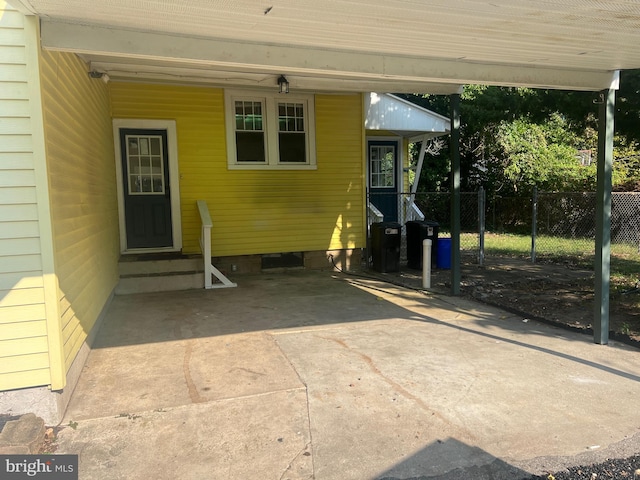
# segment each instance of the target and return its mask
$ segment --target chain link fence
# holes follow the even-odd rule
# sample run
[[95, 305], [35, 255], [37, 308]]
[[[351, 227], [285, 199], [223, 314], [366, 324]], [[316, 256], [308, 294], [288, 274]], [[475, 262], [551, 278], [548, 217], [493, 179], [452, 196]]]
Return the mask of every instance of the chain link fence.
[[[531, 239], [521, 243], [522, 249], [517, 255], [530, 258], [535, 262], [537, 253], [553, 254], [560, 240], [571, 240], [572, 251], [578, 254], [593, 254], [595, 247], [596, 223], [596, 194], [591, 192], [563, 193], [534, 192], [531, 198], [494, 196], [487, 198], [483, 189], [478, 192], [463, 192], [460, 196], [460, 224], [461, 228], [460, 245], [462, 255], [475, 257], [482, 264], [485, 255], [491, 255], [491, 248], [485, 248], [485, 235], [511, 235]], [[611, 242], [630, 244], [640, 251], [640, 193], [612, 193]], [[437, 222], [439, 226], [439, 236], [449, 236], [451, 231], [451, 193], [427, 192], [413, 195], [405, 193], [397, 195], [397, 204], [401, 205], [411, 198], [427, 220]]]
[[[462, 254], [479, 254], [481, 229], [483, 216], [481, 207], [484, 203], [484, 196], [478, 193], [464, 192], [460, 194], [460, 222], [461, 226], [460, 245]], [[423, 213], [426, 220], [438, 222], [440, 236], [450, 236], [451, 228], [451, 194], [445, 193], [432, 192], [416, 194], [415, 203]]]

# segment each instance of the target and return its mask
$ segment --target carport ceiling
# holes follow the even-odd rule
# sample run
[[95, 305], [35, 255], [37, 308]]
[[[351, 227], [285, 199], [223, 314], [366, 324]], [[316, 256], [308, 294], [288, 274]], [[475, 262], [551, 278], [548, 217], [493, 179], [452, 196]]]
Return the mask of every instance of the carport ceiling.
[[616, 70], [640, 68], [640, 3], [635, 0], [256, 0], [22, 0], [8, 0], [15, 8], [41, 16], [43, 47], [76, 52], [92, 63], [92, 68], [107, 71], [112, 78], [132, 78], [210, 83], [271, 84], [275, 74], [286, 74], [293, 88], [451, 93], [464, 83], [476, 83], [586, 90], [616, 87]]

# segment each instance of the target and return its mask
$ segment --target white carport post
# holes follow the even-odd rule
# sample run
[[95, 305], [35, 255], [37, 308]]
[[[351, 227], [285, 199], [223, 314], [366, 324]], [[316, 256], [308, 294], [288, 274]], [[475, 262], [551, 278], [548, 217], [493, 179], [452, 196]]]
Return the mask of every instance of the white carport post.
[[594, 329], [594, 342], [600, 344], [607, 344], [609, 339], [609, 306], [610, 272], [610, 245], [612, 173], [613, 153], [615, 89], [604, 89], [599, 94], [599, 120], [597, 166], [596, 209], [595, 267], [595, 294]]
[[461, 271], [460, 242], [461, 221], [460, 223], [461, 195], [460, 191], [461, 185], [460, 150], [459, 152], [460, 134], [460, 94], [451, 94], [450, 99], [450, 150], [451, 172], [451, 213], [450, 217], [451, 227], [451, 291], [452, 295], [460, 295]]

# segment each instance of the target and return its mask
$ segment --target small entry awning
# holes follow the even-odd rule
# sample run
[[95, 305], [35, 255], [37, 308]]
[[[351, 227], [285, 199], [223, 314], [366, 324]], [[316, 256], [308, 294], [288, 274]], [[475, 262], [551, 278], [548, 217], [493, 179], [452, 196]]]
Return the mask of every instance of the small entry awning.
[[413, 103], [388, 93], [379, 93], [371, 92], [365, 96], [365, 130], [382, 130], [389, 131], [413, 141], [419, 141], [448, 134], [450, 130], [450, 119]]

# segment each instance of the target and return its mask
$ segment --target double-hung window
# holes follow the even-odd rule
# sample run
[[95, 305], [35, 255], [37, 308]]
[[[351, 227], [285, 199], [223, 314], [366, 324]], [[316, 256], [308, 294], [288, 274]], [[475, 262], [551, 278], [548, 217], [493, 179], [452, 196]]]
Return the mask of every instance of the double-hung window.
[[313, 96], [307, 95], [257, 94], [227, 91], [225, 96], [228, 155], [229, 169], [255, 169], [264, 168], [287, 169], [316, 169], [315, 150], [314, 107]]

